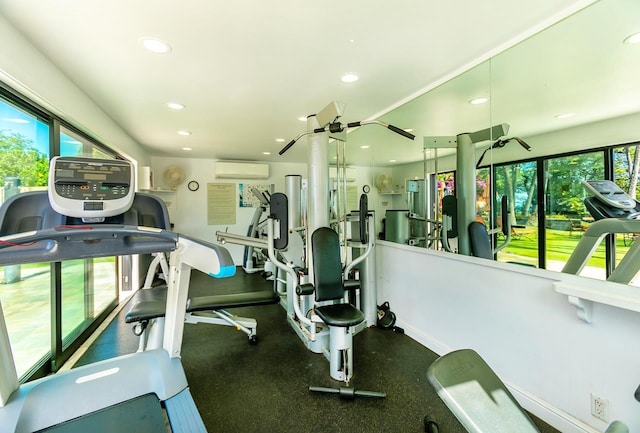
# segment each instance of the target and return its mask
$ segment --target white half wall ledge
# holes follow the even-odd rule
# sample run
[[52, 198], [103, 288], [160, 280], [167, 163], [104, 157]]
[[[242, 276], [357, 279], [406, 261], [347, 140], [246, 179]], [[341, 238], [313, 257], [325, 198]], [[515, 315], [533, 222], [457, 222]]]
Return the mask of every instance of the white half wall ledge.
[[611, 306], [636, 312], [640, 312], [640, 290], [637, 288], [617, 283], [607, 282], [605, 287], [602, 281], [584, 279], [584, 283], [578, 284], [574, 282], [557, 281], [552, 284], [554, 291], [561, 294], [567, 295], [569, 303], [577, 308], [577, 317], [587, 323], [592, 323], [593, 319], [593, 304], [597, 303]]

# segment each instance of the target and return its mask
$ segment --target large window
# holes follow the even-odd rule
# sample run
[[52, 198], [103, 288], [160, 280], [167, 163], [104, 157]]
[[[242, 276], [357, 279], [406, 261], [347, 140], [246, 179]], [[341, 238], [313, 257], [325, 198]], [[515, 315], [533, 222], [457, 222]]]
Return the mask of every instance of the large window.
[[[605, 179], [605, 155], [602, 151], [565, 156], [547, 160], [545, 166], [545, 205], [546, 269], [561, 271], [586, 229], [593, 220], [586, 209], [583, 203], [586, 193], [582, 184], [583, 180]], [[603, 241], [581, 273], [581, 275], [602, 279], [606, 278], [605, 245]]]
[[[97, 317], [116, 302], [117, 296], [117, 261], [115, 257], [106, 258], [77, 260], [73, 260], [62, 263], [62, 283], [61, 312], [63, 349], [67, 347], [77, 336], [91, 325]], [[103, 158], [111, 158], [115, 156], [99, 147], [91, 141], [65, 127], [60, 127], [60, 156], [77, 156]]]
[[[476, 204], [477, 218], [485, 223], [489, 229], [498, 227], [501, 222], [499, 202], [502, 196], [507, 196], [509, 221], [511, 226], [509, 244], [497, 254], [497, 260], [524, 263], [560, 272], [585, 232], [594, 221], [583, 203], [587, 193], [582, 184], [582, 180], [612, 179], [632, 197], [639, 197], [640, 144], [630, 144], [566, 155], [538, 158], [534, 160], [503, 164], [478, 169], [476, 173], [477, 199]], [[629, 250], [630, 245], [640, 239], [640, 232], [605, 236], [579, 275], [600, 279], [605, 279]], [[494, 244], [499, 246], [506, 238], [501, 233], [493, 238]], [[640, 286], [640, 276], [630, 283]]]
[[[640, 169], [640, 144], [636, 144], [617, 147], [613, 149], [613, 179], [615, 183], [632, 197], [638, 199], [640, 187], [639, 183]], [[617, 265], [628, 250], [632, 243], [637, 242], [640, 235], [640, 233], [630, 233], [626, 234], [617, 234], [615, 240], [614, 263]], [[640, 279], [638, 276], [630, 283], [637, 286], [640, 285]]]
[[[507, 216], [510, 227], [510, 242], [498, 254], [498, 260], [503, 261], [522, 263], [537, 266], [539, 262], [538, 235], [538, 193], [537, 170], [538, 165], [536, 161], [530, 161], [496, 167], [495, 172], [495, 200], [498, 204], [504, 195], [507, 199]], [[502, 211], [500, 206], [496, 206], [496, 221], [498, 225], [502, 224], [503, 215], [497, 213]], [[498, 244], [502, 241], [498, 239]]]
[[[20, 376], [24, 375], [33, 367], [39, 364], [50, 355], [51, 343], [51, 278], [50, 267], [48, 263], [6, 266], [0, 268], [0, 299], [2, 303], [17, 370]], [[23, 191], [46, 189], [49, 157], [49, 125], [42, 119], [0, 99], [0, 187], [0, 198], [1, 202]]]
[[[61, 263], [41, 263], [0, 267], [0, 296], [18, 374], [22, 380], [54, 371], [67, 359], [80, 343], [117, 302], [117, 259], [112, 257], [92, 260], [74, 260]], [[0, 204], [12, 196], [26, 191], [45, 190], [47, 186], [49, 160], [51, 155], [80, 156], [92, 156], [111, 159], [115, 156], [82, 134], [60, 124], [57, 120], [9, 94], [0, 97]]]

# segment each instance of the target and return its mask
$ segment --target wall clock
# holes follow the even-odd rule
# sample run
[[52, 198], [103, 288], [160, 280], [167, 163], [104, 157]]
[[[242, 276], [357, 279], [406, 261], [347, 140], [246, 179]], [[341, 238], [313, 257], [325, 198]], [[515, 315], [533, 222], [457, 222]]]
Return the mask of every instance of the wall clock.
[[188, 189], [191, 191], [197, 191], [199, 188], [199, 184], [197, 181], [193, 180], [188, 183]]

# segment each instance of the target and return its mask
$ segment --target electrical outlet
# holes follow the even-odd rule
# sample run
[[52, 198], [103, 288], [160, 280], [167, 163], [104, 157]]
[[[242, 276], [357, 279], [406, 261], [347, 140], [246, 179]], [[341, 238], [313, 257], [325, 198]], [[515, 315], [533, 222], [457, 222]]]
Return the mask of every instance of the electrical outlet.
[[601, 419], [602, 421], [609, 422], [609, 401], [592, 393], [591, 396], [591, 414], [595, 417]]

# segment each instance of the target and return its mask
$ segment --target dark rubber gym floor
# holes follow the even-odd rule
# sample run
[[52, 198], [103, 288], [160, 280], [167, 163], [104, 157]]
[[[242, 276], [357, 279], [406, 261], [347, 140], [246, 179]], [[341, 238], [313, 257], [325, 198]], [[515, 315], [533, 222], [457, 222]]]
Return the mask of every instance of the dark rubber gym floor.
[[[465, 431], [435, 394], [426, 378], [427, 367], [437, 356], [407, 336], [393, 331], [369, 328], [354, 336], [354, 377], [352, 384], [355, 389], [381, 391], [387, 394], [386, 399], [371, 399], [341, 400], [337, 395], [309, 393], [309, 385], [333, 387], [341, 385], [330, 378], [328, 361], [321, 355], [308, 351], [286, 321], [284, 309], [279, 305], [233, 309], [235, 315], [255, 318], [258, 322], [258, 345], [250, 345], [245, 334], [230, 327], [203, 324], [185, 325], [182, 358], [192, 394], [209, 432], [307, 432], [328, 433], [351, 432], [423, 432], [425, 415], [438, 423], [440, 433], [461, 433]], [[132, 334], [130, 325], [123, 322], [127, 305], [83, 356], [77, 366], [136, 351], [138, 339]], [[270, 289], [271, 283], [256, 274], [248, 275], [238, 268], [237, 276], [216, 281], [206, 277], [212, 290], [202, 291], [204, 284], [193, 282], [192, 296]], [[558, 431], [534, 418], [541, 432], [549, 433]], [[192, 280], [201, 280], [194, 270]]]

